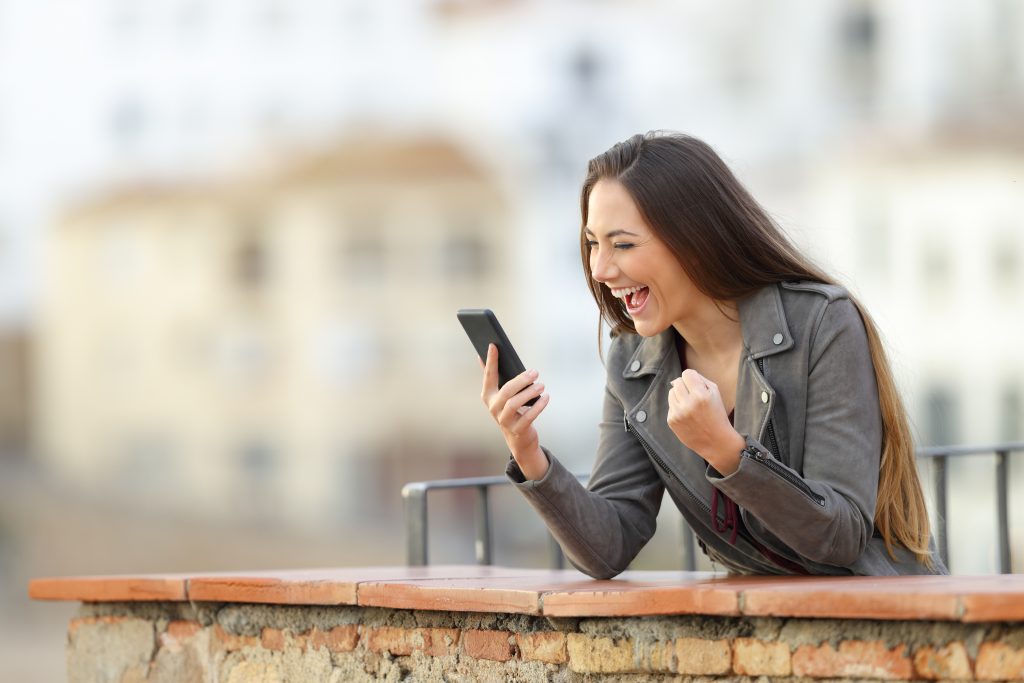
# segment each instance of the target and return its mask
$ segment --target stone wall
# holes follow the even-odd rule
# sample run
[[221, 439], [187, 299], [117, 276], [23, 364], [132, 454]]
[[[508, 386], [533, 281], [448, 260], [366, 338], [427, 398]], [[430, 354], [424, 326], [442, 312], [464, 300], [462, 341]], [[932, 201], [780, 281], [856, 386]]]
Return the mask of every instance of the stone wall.
[[974, 623], [691, 616], [611, 618], [559, 618], [502, 614], [403, 610], [353, 606], [317, 607], [173, 602], [121, 603], [85, 603], [71, 623], [68, 636], [69, 680], [74, 683], [328, 681], [631, 681], [779, 680], [815, 679], [848, 680], [1011, 680], [1024, 678], [1024, 623]]

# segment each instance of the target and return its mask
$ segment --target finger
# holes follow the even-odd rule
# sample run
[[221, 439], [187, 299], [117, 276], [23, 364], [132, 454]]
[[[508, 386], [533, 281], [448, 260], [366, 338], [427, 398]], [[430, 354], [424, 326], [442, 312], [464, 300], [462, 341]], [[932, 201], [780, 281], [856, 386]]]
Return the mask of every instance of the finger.
[[721, 395], [720, 391], [718, 387], [715, 383], [708, 381], [708, 392], [710, 396], [721, 401]]
[[684, 396], [688, 394], [689, 390], [682, 376], [674, 378], [670, 383], [670, 392], [674, 391], [678, 396]]
[[550, 398], [550, 394], [542, 393], [534, 404], [526, 409], [521, 415], [519, 426], [530, 425], [544, 409], [549, 402]]
[[686, 387], [691, 393], [704, 394], [708, 392], [707, 380], [695, 370], [687, 369], [682, 373], [681, 378]]
[[497, 395], [503, 401], [507, 401], [512, 397], [520, 392], [538, 379], [539, 373], [534, 368], [523, 372], [511, 379], [502, 386], [500, 388]]
[[687, 393], [686, 387], [678, 377], [669, 382], [669, 397], [670, 405], [674, 402], [682, 399]]
[[524, 409], [510, 429], [511, 432], [517, 434], [521, 433], [530, 427], [534, 421], [546, 407], [550, 399], [550, 394], [542, 394], [534, 405]]
[[482, 397], [485, 402], [489, 402], [488, 397], [495, 393], [498, 389], [497, 348], [494, 344], [489, 344], [486, 356], [486, 364], [483, 365], [484, 369], [482, 392]]
[[541, 394], [544, 388], [542, 383], [538, 382], [528, 386], [524, 390], [518, 393], [505, 402], [504, 407], [500, 410], [499, 421], [502, 425], [507, 424], [512, 425], [520, 414], [520, 409], [524, 407], [527, 402]]

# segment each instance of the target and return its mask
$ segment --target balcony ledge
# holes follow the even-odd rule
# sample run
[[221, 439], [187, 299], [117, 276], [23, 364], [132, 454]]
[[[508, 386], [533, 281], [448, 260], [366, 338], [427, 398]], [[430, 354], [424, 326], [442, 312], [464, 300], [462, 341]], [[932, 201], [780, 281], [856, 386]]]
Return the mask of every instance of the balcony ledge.
[[897, 620], [927, 620], [965, 622], [1024, 621], [1024, 575], [970, 576], [835, 577], [739, 577], [700, 572], [664, 571], [628, 571], [611, 580], [593, 580], [574, 570], [548, 570], [477, 566], [391, 567], [376, 567], [212, 573], [41, 578], [30, 582], [29, 594], [33, 599], [91, 602], [173, 601], [294, 605], [345, 605], [402, 609], [519, 614], [559, 617], [636, 616], [683, 614]]
[[84, 602], [67, 629], [69, 679], [83, 682], [193, 680], [299, 680], [666, 681], [694, 675], [711, 682], [756, 678], [794, 682], [820, 678], [836, 681], [895, 680], [1022, 680], [1024, 669], [1024, 576], [822, 577], [736, 577], [696, 572], [627, 572], [613, 580], [592, 580], [578, 572], [472, 566], [431, 566], [77, 577], [32, 580], [28, 591], [34, 599]]

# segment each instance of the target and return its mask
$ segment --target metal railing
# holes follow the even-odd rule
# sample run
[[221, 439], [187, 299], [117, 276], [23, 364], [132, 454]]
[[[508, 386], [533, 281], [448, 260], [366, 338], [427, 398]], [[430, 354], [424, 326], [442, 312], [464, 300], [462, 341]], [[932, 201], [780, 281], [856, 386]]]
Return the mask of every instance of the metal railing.
[[[492, 476], [428, 481], [407, 483], [402, 489], [406, 530], [406, 556], [408, 566], [428, 565], [428, 515], [427, 494], [434, 490], [474, 489], [476, 493], [475, 518], [475, 561], [482, 566], [492, 564], [493, 554], [490, 513], [489, 491], [492, 487], [510, 485], [506, 476]], [[920, 448], [917, 452], [918, 461], [930, 460], [933, 470], [934, 496], [937, 525], [935, 532], [936, 542], [943, 561], [949, 565], [947, 541], [948, 536], [947, 511], [948, 477], [947, 464], [950, 457], [996, 455], [996, 502], [998, 526], [999, 573], [1012, 573], [1009, 534], [1008, 459], [1010, 454], [1024, 452], [1024, 442], [1010, 442], [995, 445], [975, 446], [951, 446]], [[696, 567], [695, 535], [684, 521], [682, 531], [682, 569], [692, 572]], [[549, 533], [549, 555], [551, 568], [564, 567], [564, 558], [560, 548]], [[589, 475], [577, 472], [576, 477], [585, 481]]]
[[1019, 453], [1024, 451], [1024, 442], [1010, 442], [995, 445], [973, 446], [951, 446], [920, 448], [917, 452], [918, 459], [931, 459], [933, 470], [935, 516], [937, 520], [936, 539], [940, 555], [947, 566], [949, 565], [948, 548], [947, 502], [948, 480], [947, 464], [950, 457], [985, 455], [996, 454], [996, 472], [995, 476], [997, 517], [998, 525], [997, 537], [1000, 573], [1007, 574], [1012, 573], [1012, 560], [1010, 550], [1009, 529], [1008, 462], [1010, 453]]
[[[427, 493], [432, 490], [445, 489], [476, 489], [475, 519], [475, 554], [478, 565], [492, 565], [493, 554], [490, 517], [489, 489], [496, 486], [510, 485], [509, 479], [504, 476], [491, 476], [406, 483], [402, 490], [406, 528], [406, 556], [408, 566], [423, 566], [428, 564], [428, 518]], [[549, 533], [549, 544], [550, 566], [554, 568], [562, 568], [565, 561], [560, 547]], [[576, 477], [584, 481], [589, 475], [577, 473]]]

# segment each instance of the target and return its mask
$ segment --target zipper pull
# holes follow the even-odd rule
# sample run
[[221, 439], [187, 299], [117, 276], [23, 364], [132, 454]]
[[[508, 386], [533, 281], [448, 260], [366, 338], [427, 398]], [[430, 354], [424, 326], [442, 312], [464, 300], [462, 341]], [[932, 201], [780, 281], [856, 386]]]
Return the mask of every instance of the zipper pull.
[[623, 417], [623, 419], [624, 431], [628, 433], [629, 430], [627, 418], [627, 414], [624, 410]]
[[763, 452], [756, 448], [751, 447], [747, 447], [741, 453], [762, 463], [767, 462], [768, 458]]

